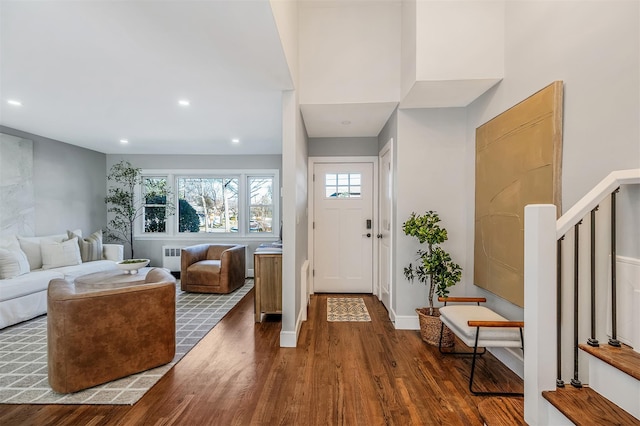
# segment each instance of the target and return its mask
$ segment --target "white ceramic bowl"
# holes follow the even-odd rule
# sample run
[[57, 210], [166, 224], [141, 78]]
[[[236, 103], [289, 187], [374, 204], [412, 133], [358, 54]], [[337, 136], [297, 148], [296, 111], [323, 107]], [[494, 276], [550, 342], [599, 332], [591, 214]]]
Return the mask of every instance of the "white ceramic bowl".
[[[129, 259], [125, 260], [115, 263], [119, 269], [123, 270], [125, 274], [137, 274], [138, 270], [146, 266], [150, 261], [149, 259]], [[138, 262], [133, 262], [135, 260]]]

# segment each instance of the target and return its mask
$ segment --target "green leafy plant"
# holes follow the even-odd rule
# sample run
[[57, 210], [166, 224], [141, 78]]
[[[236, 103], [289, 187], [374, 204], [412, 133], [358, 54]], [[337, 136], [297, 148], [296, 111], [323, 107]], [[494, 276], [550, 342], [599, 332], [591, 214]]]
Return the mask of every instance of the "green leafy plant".
[[[145, 200], [136, 196], [136, 189], [139, 185], [143, 185], [143, 181], [140, 168], [133, 167], [130, 162], [123, 160], [111, 167], [107, 180], [109, 185], [105, 199], [107, 206], [107, 211], [111, 214], [111, 218], [108, 222], [105, 234], [107, 240], [129, 245], [132, 259], [134, 256], [134, 228], [136, 220], [145, 213]], [[148, 199], [162, 197], [166, 200], [170, 194], [166, 186], [166, 181], [148, 180], [144, 189], [144, 196]], [[175, 207], [170, 203], [164, 204], [162, 220], [164, 225], [164, 214], [169, 215], [173, 214]], [[145, 220], [150, 219], [146, 216]]]
[[418, 249], [417, 254], [418, 264], [410, 264], [404, 268], [404, 277], [412, 282], [416, 279], [420, 282], [429, 285], [429, 314], [434, 315], [433, 297], [435, 293], [442, 297], [446, 297], [449, 292], [448, 288], [458, 283], [461, 279], [462, 268], [458, 264], [453, 262], [449, 253], [439, 246], [448, 239], [447, 230], [439, 225], [440, 219], [437, 213], [433, 211], [427, 211], [424, 215], [411, 214], [408, 220], [403, 223], [402, 229], [406, 235], [416, 237], [420, 244], [426, 244], [426, 249]]

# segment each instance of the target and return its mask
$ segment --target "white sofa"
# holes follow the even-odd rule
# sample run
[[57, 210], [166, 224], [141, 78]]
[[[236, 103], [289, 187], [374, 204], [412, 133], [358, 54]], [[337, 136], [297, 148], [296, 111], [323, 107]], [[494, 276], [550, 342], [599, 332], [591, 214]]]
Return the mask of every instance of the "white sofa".
[[[0, 329], [47, 313], [47, 291], [50, 280], [58, 278], [73, 279], [81, 275], [117, 269], [116, 262], [123, 260], [123, 246], [118, 244], [101, 244], [101, 231], [96, 232], [86, 239], [82, 239], [80, 230], [64, 234], [36, 237], [9, 236], [0, 238], [0, 291]], [[91, 249], [100, 253], [84, 254]]]

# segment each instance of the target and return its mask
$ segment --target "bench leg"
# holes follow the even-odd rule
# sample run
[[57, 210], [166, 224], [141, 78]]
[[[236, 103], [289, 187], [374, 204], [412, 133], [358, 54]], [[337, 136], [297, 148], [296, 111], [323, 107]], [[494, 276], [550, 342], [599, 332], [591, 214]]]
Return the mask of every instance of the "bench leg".
[[439, 352], [443, 354], [452, 355], [472, 355], [475, 357], [476, 352], [478, 356], [483, 356], [486, 351], [486, 347], [485, 349], [484, 347], [482, 352], [473, 351], [475, 352], [463, 352], [447, 351], [443, 351], [442, 348], [443, 330], [445, 325], [442, 321], [441, 324], [441, 328], [439, 342]]
[[[473, 390], [473, 382], [475, 370], [476, 360], [476, 355], [482, 355], [477, 353], [478, 345], [479, 327], [477, 327], [473, 354], [472, 365], [469, 383], [469, 390], [473, 395], [478, 396], [518, 396], [522, 397], [525, 394], [516, 392], [482, 392]], [[483, 353], [487, 351], [485, 347]], [[521, 341], [522, 339], [522, 329], [521, 332]]]

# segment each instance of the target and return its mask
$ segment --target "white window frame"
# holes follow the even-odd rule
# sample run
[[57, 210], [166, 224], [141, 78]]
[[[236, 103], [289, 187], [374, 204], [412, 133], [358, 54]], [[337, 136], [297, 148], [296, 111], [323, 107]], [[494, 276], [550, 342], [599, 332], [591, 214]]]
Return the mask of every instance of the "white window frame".
[[[221, 242], [249, 240], [254, 241], [271, 241], [278, 238], [280, 230], [280, 198], [279, 169], [274, 169], [141, 169], [141, 177], [167, 177], [167, 189], [171, 192], [174, 205], [174, 213], [167, 221], [165, 233], [144, 233], [144, 215], [138, 218], [134, 230], [134, 240], [186, 240], [195, 241], [199, 240], [208, 241], [214, 239]], [[235, 177], [239, 178], [238, 187], [238, 212], [239, 217], [238, 224], [238, 232], [204, 233], [180, 233], [177, 226], [178, 210], [177, 179], [185, 177], [209, 177], [213, 178], [226, 177]], [[248, 181], [249, 177], [273, 177], [273, 223], [271, 232], [255, 233], [249, 233], [249, 201]], [[142, 194], [142, 187], [138, 186], [136, 190], [139, 198]]]

